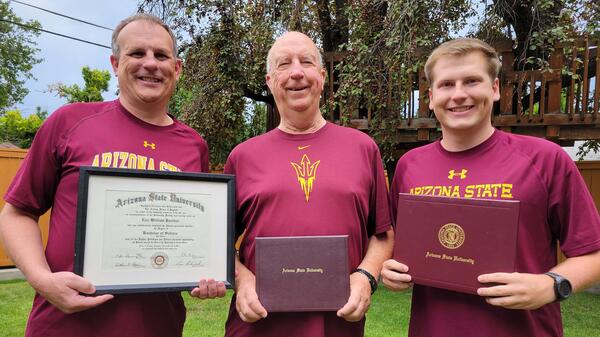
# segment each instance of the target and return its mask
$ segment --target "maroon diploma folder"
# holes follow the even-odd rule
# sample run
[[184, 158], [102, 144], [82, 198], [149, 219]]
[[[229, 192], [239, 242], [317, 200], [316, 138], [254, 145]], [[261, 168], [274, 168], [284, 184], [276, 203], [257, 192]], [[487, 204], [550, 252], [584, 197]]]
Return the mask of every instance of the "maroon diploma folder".
[[349, 282], [347, 236], [310, 236], [288, 237], [257, 237], [255, 254], [256, 270], [256, 287], [260, 302], [268, 312], [326, 311], [337, 311], [347, 302], [349, 295]]
[[394, 259], [407, 265], [414, 283], [474, 294], [478, 288], [486, 285], [478, 282], [477, 277], [482, 274], [496, 272], [514, 272], [515, 262], [519, 209], [519, 201], [507, 200], [494, 200], [455, 198], [414, 195], [399, 193], [394, 254]]

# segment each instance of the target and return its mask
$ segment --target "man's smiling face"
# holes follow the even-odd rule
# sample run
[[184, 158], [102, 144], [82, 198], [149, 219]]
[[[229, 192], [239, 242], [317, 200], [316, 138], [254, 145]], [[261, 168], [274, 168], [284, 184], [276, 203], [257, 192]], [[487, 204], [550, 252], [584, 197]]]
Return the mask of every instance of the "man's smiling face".
[[266, 76], [267, 83], [274, 96], [279, 111], [283, 114], [301, 114], [312, 115], [318, 113], [320, 97], [324, 85], [325, 71], [321, 66], [317, 48], [311, 40], [306, 35], [296, 32], [290, 32], [278, 39], [271, 49], [269, 72]]
[[487, 72], [488, 67], [484, 54], [476, 50], [463, 56], [448, 56], [439, 58], [432, 69], [433, 80], [429, 93], [430, 102], [429, 106], [434, 112], [442, 127], [443, 132], [460, 134], [468, 137], [469, 134], [477, 134], [481, 129], [491, 125], [490, 119], [494, 100], [499, 100], [499, 83], [497, 78], [492, 80]]
[[111, 55], [111, 62], [119, 83], [120, 98], [134, 105], [153, 103], [160, 103], [166, 105], [173, 92], [181, 71], [181, 61], [174, 56], [173, 42], [169, 34], [163, 27], [147, 21], [139, 20], [130, 23], [123, 28], [119, 35], [117, 40], [120, 47], [120, 54], [117, 58]]

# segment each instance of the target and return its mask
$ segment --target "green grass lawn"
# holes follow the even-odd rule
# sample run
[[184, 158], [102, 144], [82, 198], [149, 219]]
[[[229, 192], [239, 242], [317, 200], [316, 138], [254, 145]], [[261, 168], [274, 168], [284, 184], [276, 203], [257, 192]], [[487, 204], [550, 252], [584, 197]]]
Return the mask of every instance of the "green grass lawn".
[[[406, 336], [410, 304], [410, 292], [393, 293], [381, 286], [374, 296], [367, 318], [366, 337], [397, 337]], [[23, 336], [27, 317], [31, 306], [33, 291], [25, 281], [5, 281], [0, 283], [0, 335], [8, 337]], [[184, 295], [188, 312], [184, 333], [185, 337], [204, 337], [223, 336], [223, 328], [232, 291], [228, 291], [227, 297], [221, 299], [202, 301]], [[562, 305], [564, 325], [566, 337], [583, 337], [600, 336], [600, 296], [583, 292], [575, 295]]]

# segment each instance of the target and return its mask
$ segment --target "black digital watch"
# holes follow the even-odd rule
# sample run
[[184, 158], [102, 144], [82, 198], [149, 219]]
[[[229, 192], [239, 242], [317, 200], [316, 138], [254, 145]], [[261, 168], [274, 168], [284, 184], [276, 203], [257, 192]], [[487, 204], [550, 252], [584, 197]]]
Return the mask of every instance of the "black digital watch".
[[554, 280], [554, 290], [556, 298], [556, 301], [560, 302], [568, 298], [572, 292], [572, 286], [569, 280], [560, 275], [553, 272], [547, 272], [544, 274], [550, 277]]

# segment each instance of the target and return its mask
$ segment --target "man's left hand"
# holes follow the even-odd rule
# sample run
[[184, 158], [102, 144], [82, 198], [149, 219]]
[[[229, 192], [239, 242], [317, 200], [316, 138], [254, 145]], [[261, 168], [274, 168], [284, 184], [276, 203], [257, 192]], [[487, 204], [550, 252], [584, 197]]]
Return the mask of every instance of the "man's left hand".
[[371, 287], [367, 278], [363, 275], [359, 273], [354, 273], [350, 275], [350, 296], [348, 302], [337, 312], [337, 316], [343, 318], [347, 321], [352, 322], [360, 321], [368, 310], [371, 302]]
[[543, 274], [513, 273], [493, 273], [480, 275], [477, 280], [482, 283], [500, 283], [500, 285], [478, 288], [477, 293], [478, 295], [486, 298], [486, 302], [492, 305], [512, 309], [534, 310], [540, 307], [555, 300], [554, 287], [554, 281], [549, 277]]
[[224, 297], [226, 292], [226, 288], [224, 283], [220, 281], [216, 281], [213, 279], [201, 279], [199, 282], [198, 287], [194, 288], [190, 293], [191, 296], [196, 297], [202, 299], [210, 299], [218, 297]]

